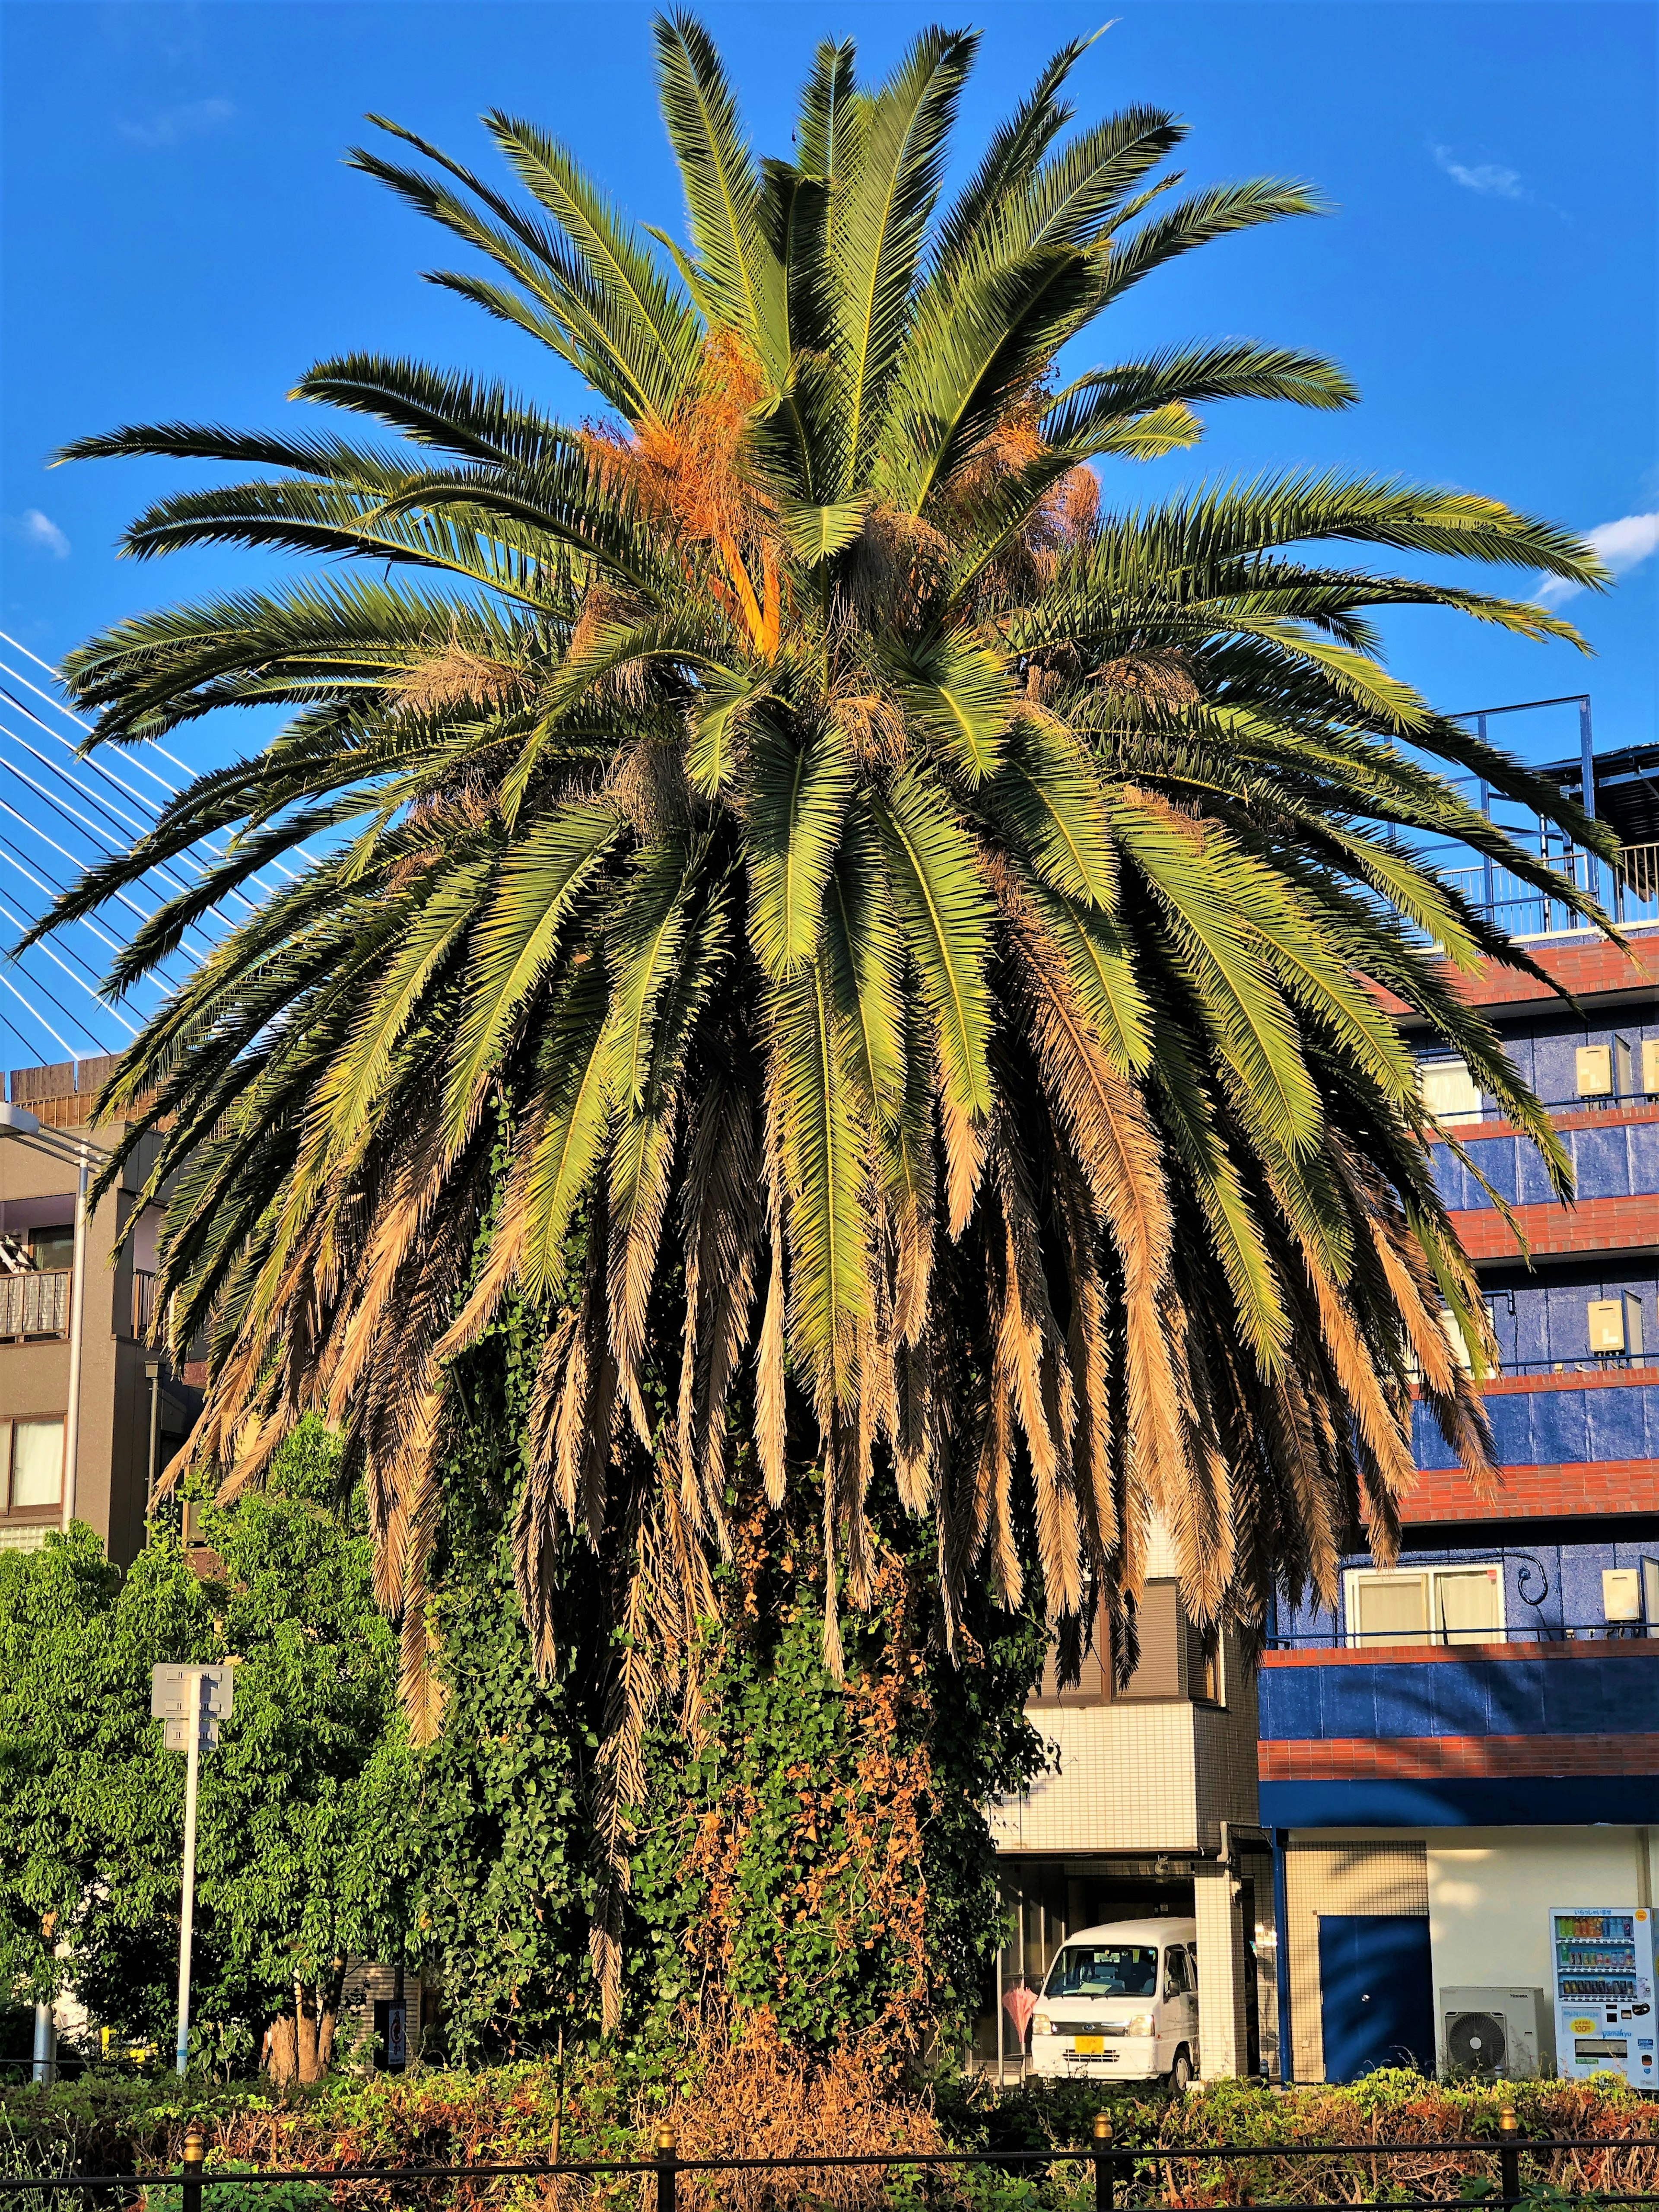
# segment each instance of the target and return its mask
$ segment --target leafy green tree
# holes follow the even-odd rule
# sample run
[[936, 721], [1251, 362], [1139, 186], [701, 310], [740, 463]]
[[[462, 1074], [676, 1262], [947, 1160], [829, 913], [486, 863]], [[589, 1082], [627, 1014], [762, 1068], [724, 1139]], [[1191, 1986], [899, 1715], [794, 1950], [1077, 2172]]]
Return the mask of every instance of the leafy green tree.
[[[796, 1492], [821, 1511], [823, 1656], [840, 1670], [842, 1611], [872, 1607], [883, 1570], [872, 1484], [931, 1519], [947, 1649], [977, 1573], [1019, 1603], [1025, 1516], [1049, 1614], [1087, 1618], [1103, 1593], [1127, 1660], [1152, 1516], [1168, 1523], [1192, 1613], [1257, 1625], [1274, 1578], [1333, 1589], [1342, 1532], [1363, 1512], [1385, 1553], [1409, 1482], [1412, 1376], [1473, 1477], [1489, 1476], [1484, 1306], [1425, 1165], [1435, 1124], [1374, 986], [1394, 991], [1533, 1139], [1564, 1190], [1565, 1154], [1455, 975], [1528, 957], [1408, 848], [1416, 833], [1461, 839], [1581, 914], [1590, 902], [1457, 795], [1442, 769], [1470, 770], [1600, 852], [1612, 844], [1559, 791], [1449, 720], [1382, 664], [1371, 609], [1435, 606], [1530, 639], [1577, 635], [1541, 607], [1356, 563], [1341, 547], [1461, 557], [1595, 585], [1605, 574], [1579, 540], [1476, 494], [1331, 474], [1206, 484], [1146, 508], [1102, 483], [1200, 438], [1200, 408], [1232, 398], [1342, 408], [1355, 393], [1333, 363], [1279, 344], [1190, 343], [1079, 373], [1072, 349], [1136, 284], [1178, 255], [1316, 207], [1307, 188], [1270, 179], [1189, 191], [1160, 167], [1183, 135], [1170, 114], [1137, 107], [1066, 132], [1083, 40], [1063, 48], [946, 202], [940, 192], [974, 34], [927, 29], [883, 84], [860, 85], [849, 44], [817, 49], [787, 158], [755, 158], [708, 37], [681, 13], [656, 25], [659, 93], [688, 200], [685, 245], [636, 232], [555, 139], [504, 112], [487, 119], [517, 198], [401, 128], [355, 161], [482, 258], [436, 280], [522, 331], [585, 380], [597, 418], [560, 421], [534, 396], [368, 353], [321, 362], [297, 386], [328, 423], [265, 434], [162, 422], [82, 441], [72, 455], [164, 454], [279, 473], [163, 499], [130, 530], [137, 556], [231, 541], [327, 563], [301, 580], [127, 620], [70, 656], [69, 684], [106, 744], [174, 731], [222, 706], [291, 710], [264, 750], [200, 778], [150, 832], [58, 903], [56, 927], [210, 832], [234, 831], [226, 860], [139, 931], [112, 975], [125, 988], [274, 855], [298, 869], [150, 1019], [104, 1094], [175, 1182], [160, 1284], [174, 1337], [214, 1330], [198, 1457], [249, 1479], [303, 1413], [324, 1407], [362, 1452], [385, 1601], [403, 1612], [404, 1693], [418, 1734], [440, 1723], [428, 1583], [453, 1360], [511, 1295], [539, 1316], [515, 1559], [538, 1666], [554, 1670], [572, 1588], [609, 1606], [618, 1654], [593, 1774], [604, 1875], [593, 1902], [608, 2012], [617, 2015], [625, 1826], [652, 1705], [700, 1646], [740, 1446], [775, 1505]], [[562, 1571], [562, 1524], [580, 1529], [598, 1563], [586, 1583]], [[1476, 1350], [1473, 1378], [1449, 1355], [1445, 1308]], [[513, 1130], [503, 1194], [495, 1109]]]
[[170, 2046], [175, 2006], [185, 1762], [150, 1717], [150, 1669], [159, 1662], [234, 1662], [234, 1708], [201, 1768], [193, 1966], [193, 2055], [242, 2071], [263, 2057], [276, 2079], [314, 2079], [328, 2067], [347, 1955], [387, 1956], [402, 1933], [402, 1845], [413, 1783], [403, 1722], [396, 1706], [397, 1641], [374, 1596], [373, 1549], [362, 1518], [343, 1526], [335, 1505], [338, 1450], [314, 1423], [292, 1438], [271, 1471], [270, 1487], [204, 1517], [217, 1571], [198, 1577], [178, 1542], [155, 1539], [124, 1576], [107, 1563], [90, 1532], [79, 1528], [34, 1553], [0, 1553], [0, 1783], [9, 1815], [0, 1832], [0, 1980], [42, 1997], [69, 1982], [99, 2020]]

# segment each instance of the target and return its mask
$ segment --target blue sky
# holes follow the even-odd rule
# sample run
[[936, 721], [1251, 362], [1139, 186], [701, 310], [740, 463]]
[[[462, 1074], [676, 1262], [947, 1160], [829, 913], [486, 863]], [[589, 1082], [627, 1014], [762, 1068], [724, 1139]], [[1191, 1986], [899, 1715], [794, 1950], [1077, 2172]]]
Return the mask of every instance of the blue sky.
[[[1215, 410], [1199, 452], [1108, 477], [1109, 497], [1139, 501], [1196, 478], [1308, 465], [1398, 473], [1478, 489], [1607, 538], [1626, 571], [1613, 593], [1571, 600], [1596, 659], [1413, 611], [1389, 623], [1395, 665], [1449, 710], [1590, 689], [1603, 746], [1651, 736], [1655, 716], [1656, 468], [1654, 12], [1645, 4], [1254, 4], [1252, 0], [1128, 0], [1073, 78], [1081, 120], [1133, 100], [1168, 106], [1191, 126], [1182, 162], [1195, 182], [1268, 172], [1311, 179], [1333, 212], [1206, 248], [1143, 285], [1088, 343], [1096, 358], [1125, 357], [1176, 339], [1241, 334], [1330, 351], [1356, 376], [1363, 404], [1338, 417], [1254, 404]], [[50, 660], [96, 627], [164, 599], [255, 582], [266, 564], [244, 553], [194, 555], [147, 569], [113, 556], [123, 521], [159, 490], [189, 480], [181, 464], [44, 465], [63, 440], [123, 421], [182, 417], [275, 423], [294, 378], [313, 358], [349, 347], [409, 352], [510, 378], [563, 409], [580, 406], [559, 365], [418, 276], [451, 256], [443, 238], [339, 160], [374, 108], [493, 172], [478, 112], [504, 105], [564, 137], [634, 215], [678, 229], [680, 203], [652, 99], [647, 7], [405, 0], [211, 0], [191, 5], [3, 0], [3, 478], [0, 480], [0, 626]], [[852, 33], [868, 72], [888, 67], [929, 10], [802, 2], [706, 8], [760, 149], [787, 150], [793, 93], [819, 36]], [[964, 159], [1060, 42], [1103, 21], [1104, 6], [978, 4], [984, 43], [959, 131]], [[1517, 748], [1540, 758], [1577, 742], [1566, 716], [1511, 724]], [[204, 763], [231, 740], [201, 730], [179, 749]]]

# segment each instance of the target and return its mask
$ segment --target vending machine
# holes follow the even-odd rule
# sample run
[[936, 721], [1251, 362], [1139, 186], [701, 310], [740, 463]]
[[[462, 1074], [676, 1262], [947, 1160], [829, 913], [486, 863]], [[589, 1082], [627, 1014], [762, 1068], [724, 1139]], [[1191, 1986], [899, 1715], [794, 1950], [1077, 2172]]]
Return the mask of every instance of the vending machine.
[[1553, 1908], [1551, 1916], [1555, 1982], [1557, 2064], [1561, 2076], [1583, 2080], [1598, 2071], [1614, 2070], [1635, 2087], [1652, 2089], [1659, 2080], [1655, 2039], [1653, 1911], [1647, 1907]]

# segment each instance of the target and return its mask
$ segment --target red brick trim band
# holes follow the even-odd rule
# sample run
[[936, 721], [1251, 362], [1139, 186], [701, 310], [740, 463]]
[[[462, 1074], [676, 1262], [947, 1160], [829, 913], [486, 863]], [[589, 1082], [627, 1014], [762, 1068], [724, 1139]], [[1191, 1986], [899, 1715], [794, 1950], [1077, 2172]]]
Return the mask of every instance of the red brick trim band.
[[[1630, 932], [1631, 957], [1597, 935], [1573, 944], [1529, 942], [1525, 948], [1537, 963], [1575, 996], [1638, 990], [1659, 980], [1659, 941], [1650, 931]], [[1463, 975], [1445, 964], [1442, 976], [1467, 1004], [1489, 1006], [1531, 1001], [1555, 1001], [1555, 994], [1546, 984], [1530, 975], [1487, 962], [1475, 975]], [[1372, 985], [1386, 1011], [1397, 1017], [1409, 1016], [1412, 1010], [1382, 987]]]
[[[1534, 1255], [1572, 1255], [1659, 1244], [1659, 1194], [1648, 1194], [1583, 1200], [1571, 1208], [1555, 1200], [1518, 1206], [1511, 1211]], [[1522, 1252], [1509, 1221], [1492, 1207], [1453, 1210], [1449, 1217], [1465, 1252], [1474, 1261], [1519, 1260]]]
[[1405, 1739], [1341, 1739], [1261, 1741], [1258, 1746], [1259, 1778], [1263, 1782], [1378, 1778], [1410, 1779], [1480, 1776], [1538, 1777], [1659, 1774], [1659, 1733], [1620, 1735], [1583, 1734], [1567, 1736], [1450, 1736]]
[[1401, 1519], [1410, 1525], [1465, 1522], [1498, 1524], [1517, 1519], [1565, 1518], [1659, 1512], [1659, 1458], [1511, 1467], [1504, 1470], [1498, 1490], [1478, 1496], [1462, 1471], [1455, 1468], [1425, 1471], [1412, 1492], [1400, 1501]]
[[[1476, 1385], [1483, 1395], [1506, 1395], [1549, 1393], [1572, 1390], [1592, 1390], [1659, 1383], [1659, 1347], [1650, 1358], [1644, 1352], [1642, 1365], [1576, 1372], [1524, 1374], [1492, 1376]], [[1414, 1401], [1423, 1396], [1419, 1385], [1411, 1386]]]

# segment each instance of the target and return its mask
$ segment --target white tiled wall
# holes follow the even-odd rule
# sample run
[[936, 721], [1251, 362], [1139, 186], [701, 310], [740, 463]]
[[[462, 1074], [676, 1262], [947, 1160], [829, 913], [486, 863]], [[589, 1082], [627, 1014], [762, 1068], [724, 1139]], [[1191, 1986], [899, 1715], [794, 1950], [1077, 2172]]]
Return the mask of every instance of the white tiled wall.
[[1059, 1771], [1039, 1776], [1022, 1796], [999, 1801], [988, 1809], [992, 1830], [999, 1849], [1025, 1851], [1189, 1850], [1198, 1849], [1194, 1708], [1183, 1701], [1033, 1709], [1030, 1716], [1049, 1745]]

